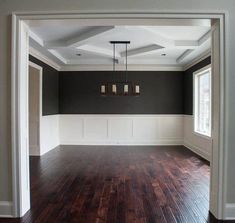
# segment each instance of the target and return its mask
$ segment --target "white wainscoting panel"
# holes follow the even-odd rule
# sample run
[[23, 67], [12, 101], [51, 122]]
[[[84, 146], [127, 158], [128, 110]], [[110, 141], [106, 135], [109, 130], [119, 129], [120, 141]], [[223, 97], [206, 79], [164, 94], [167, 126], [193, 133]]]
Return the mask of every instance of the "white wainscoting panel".
[[109, 131], [109, 135], [108, 139], [115, 143], [119, 143], [131, 141], [133, 137], [133, 121], [131, 117], [121, 117], [115, 116], [117, 117], [112, 117], [108, 118], [109, 126], [108, 125]]
[[225, 207], [225, 219], [228, 220], [235, 220], [235, 203], [227, 203]]
[[183, 145], [183, 115], [60, 115], [60, 128], [60, 144], [63, 145]]
[[185, 115], [184, 118], [184, 146], [185, 146], [191, 150], [209, 161], [210, 161], [211, 157], [212, 149], [212, 139], [208, 137], [204, 136], [201, 135], [194, 132], [194, 120], [192, 115]]
[[12, 202], [6, 201], [0, 201], [0, 217], [4, 218], [8, 218], [8, 217], [12, 218], [13, 217], [12, 210]]
[[91, 118], [93, 117], [87, 119], [83, 119], [84, 121], [84, 135], [85, 139], [101, 140], [105, 140], [108, 136], [108, 130], [107, 126], [108, 124], [108, 120], [102, 117], [98, 118]]
[[75, 116], [73, 115], [60, 115], [59, 122], [59, 126], [60, 132], [59, 130], [60, 145], [62, 141], [63, 142], [66, 144], [75, 144], [80, 141], [83, 140], [84, 136], [84, 119], [82, 118], [75, 118]]
[[133, 123], [133, 135], [137, 141], [153, 141], [157, 139], [159, 137], [160, 139], [160, 120], [159, 122], [160, 117], [141, 117], [137, 118], [134, 118]]
[[40, 124], [41, 122], [40, 137], [40, 155], [42, 155], [58, 146], [59, 146], [60, 141], [59, 138], [59, 115], [49, 115], [47, 116], [42, 116], [41, 119]]

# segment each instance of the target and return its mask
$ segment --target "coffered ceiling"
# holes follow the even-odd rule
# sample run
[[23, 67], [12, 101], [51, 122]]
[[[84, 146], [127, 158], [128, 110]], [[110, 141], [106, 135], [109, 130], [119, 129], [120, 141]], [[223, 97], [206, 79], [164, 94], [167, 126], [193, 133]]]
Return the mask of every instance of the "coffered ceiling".
[[[63, 67], [80, 67], [85, 66], [96, 67], [101, 65], [112, 68], [113, 47], [109, 41], [128, 41], [132, 42], [128, 46], [128, 66], [154, 66], [158, 65], [182, 67], [192, 61], [197, 57], [209, 51], [211, 45], [210, 40], [210, 28], [211, 30], [210, 20], [176, 20], [164, 19], [153, 23], [150, 25], [141, 20], [139, 25], [130, 22], [124, 24], [122, 23], [113, 25], [111, 21], [104, 25], [96, 24], [92, 25], [76, 20], [57, 20], [29, 21], [27, 22], [30, 29], [30, 47], [44, 55]], [[117, 45], [116, 50], [116, 58], [120, 67], [124, 65], [125, 61], [125, 46]]]

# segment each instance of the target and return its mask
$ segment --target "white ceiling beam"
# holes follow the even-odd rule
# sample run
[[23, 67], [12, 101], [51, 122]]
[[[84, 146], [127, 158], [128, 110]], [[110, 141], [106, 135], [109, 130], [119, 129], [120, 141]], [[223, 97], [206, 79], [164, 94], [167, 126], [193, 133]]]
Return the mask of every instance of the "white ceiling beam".
[[29, 38], [34, 41], [38, 44], [43, 47], [44, 45], [44, 41], [37, 35], [29, 29]]
[[[209, 31], [206, 33], [197, 41], [198, 45], [199, 46], [200, 46], [208, 41], [212, 40], [211, 39], [211, 31]], [[176, 61], [179, 63], [181, 62], [187, 57], [194, 51], [193, 49], [190, 49], [186, 50], [183, 54], [178, 57]]]
[[[127, 51], [127, 55], [129, 56], [133, 56], [147, 54], [153, 51], [155, 51], [163, 48], [165, 48], [156, 44], [151, 44], [153, 45], [150, 45], [134, 49], [130, 50]], [[126, 51], [122, 51], [124, 52], [121, 52], [121, 56], [124, 57], [126, 56]]]
[[191, 63], [187, 63], [185, 66], [184, 64], [184, 71], [195, 65], [208, 57], [211, 56], [211, 49], [208, 49], [208, 50], [201, 54], [195, 58], [193, 59], [194, 60], [189, 62]]
[[29, 54], [45, 63], [57, 70], [59, 71], [61, 68], [61, 66], [57, 63], [52, 60], [52, 59], [46, 56], [34, 48], [30, 46], [29, 49]]
[[91, 41], [98, 36], [102, 34], [115, 28], [114, 26], [105, 26], [101, 27], [98, 27], [92, 28], [78, 35], [75, 35], [68, 38], [62, 41], [58, 41], [46, 42], [45, 45], [48, 49], [52, 49], [64, 47], [72, 47], [70, 46], [77, 47], [83, 45]]
[[[166, 48], [173, 47], [174, 47], [175, 43], [174, 44], [174, 40], [169, 39], [161, 35], [151, 28], [147, 27], [141, 27], [142, 31], [143, 30], [155, 35], [149, 35], [149, 40], [151, 39], [152, 42], [156, 44]], [[136, 28], [139, 29], [139, 27]]]
[[207, 41], [211, 39], [211, 30], [209, 31], [201, 37], [198, 41], [199, 46], [206, 42]]
[[37, 45], [37, 48], [39, 48], [43, 49], [50, 54], [56, 58], [61, 62], [64, 64], [68, 64], [67, 63], [66, 59], [55, 50], [53, 50], [45, 48], [45, 44], [43, 40], [36, 34], [30, 30], [29, 31], [29, 36], [30, 40], [29, 42], [30, 46], [35, 48]]
[[174, 48], [181, 49], [196, 49], [199, 45], [198, 41], [192, 40], [175, 40], [174, 43], [175, 44]]
[[178, 40], [168, 39], [167, 37], [163, 36], [160, 34], [155, 30], [150, 27], [141, 27], [141, 29], [142, 29], [154, 35], [152, 36], [150, 36], [148, 40], [150, 40], [155, 43], [155, 44], [160, 45], [166, 48], [187, 49], [194, 49], [198, 47], [199, 45], [198, 41], [190, 40]]
[[62, 62], [64, 63], [62, 64], [67, 64], [67, 60], [60, 54], [55, 50], [51, 49], [47, 50], [58, 59]]
[[[83, 45], [76, 48], [79, 50], [84, 51], [90, 53], [99, 55], [110, 58], [113, 58], [113, 52], [112, 50], [108, 50], [104, 48], [94, 46], [90, 45]], [[119, 58], [122, 56], [120, 54], [116, 52], [116, 56], [114, 57]]]
[[114, 26], [105, 26], [103, 27], [99, 27], [93, 28], [87, 31], [76, 37], [70, 39], [66, 41], [67, 46], [79, 46], [85, 43], [89, 40], [90, 41], [91, 39], [100, 35], [115, 28]]
[[66, 47], [65, 42], [63, 41], [51, 41], [47, 42], [44, 42], [45, 49], [46, 47], [49, 51], [50, 50], [61, 48]]
[[178, 57], [176, 61], [177, 63], [181, 63], [185, 58], [193, 52], [193, 50], [191, 49], [189, 49], [185, 51], [182, 55]]

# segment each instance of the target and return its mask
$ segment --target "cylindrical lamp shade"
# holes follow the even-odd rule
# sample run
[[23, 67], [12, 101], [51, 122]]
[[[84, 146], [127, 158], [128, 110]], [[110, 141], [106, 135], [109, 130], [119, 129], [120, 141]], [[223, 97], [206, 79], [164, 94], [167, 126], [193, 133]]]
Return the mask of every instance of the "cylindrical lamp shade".
[[112, 84], [112, 93], [115, 94], [117, 93], [117, 88], [116, 84]]
[[105, 85], [101, 85], [101, 94], [105, 94], [106, 92], [106, 86]]
[[140, 94], [140, 86], [139, 85], [135, 85], [135, 94]]
[[124, 87], [124, 94], [128, 94], [128, 86], [129, 88], [128, 84], [125, 84]]

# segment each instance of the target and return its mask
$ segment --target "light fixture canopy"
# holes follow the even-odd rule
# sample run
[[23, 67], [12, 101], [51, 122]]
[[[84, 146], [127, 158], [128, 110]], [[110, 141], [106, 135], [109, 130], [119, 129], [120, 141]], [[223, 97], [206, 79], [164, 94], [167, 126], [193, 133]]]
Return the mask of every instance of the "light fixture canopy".
[[130, 45], [130, 41], [110, 41], [110, 42], [113, 46], [113, 70], [115, 73], [115, 66], [117, 62], [116, 57], [116, 44], [121, 44], [126, 46], [125, 55], [125, 59], [126, 59], [125, 63], [126, 67], [125, 74], [125, 80], [102, 83], [100, 88], [100, 92], [101, 96], [139, 96], [140, 94], [140, 85], [132, 82], [130, 81], [128, 81], [128, 63], [127, 59], [128, 55], [127, 47], [129, 43]]

